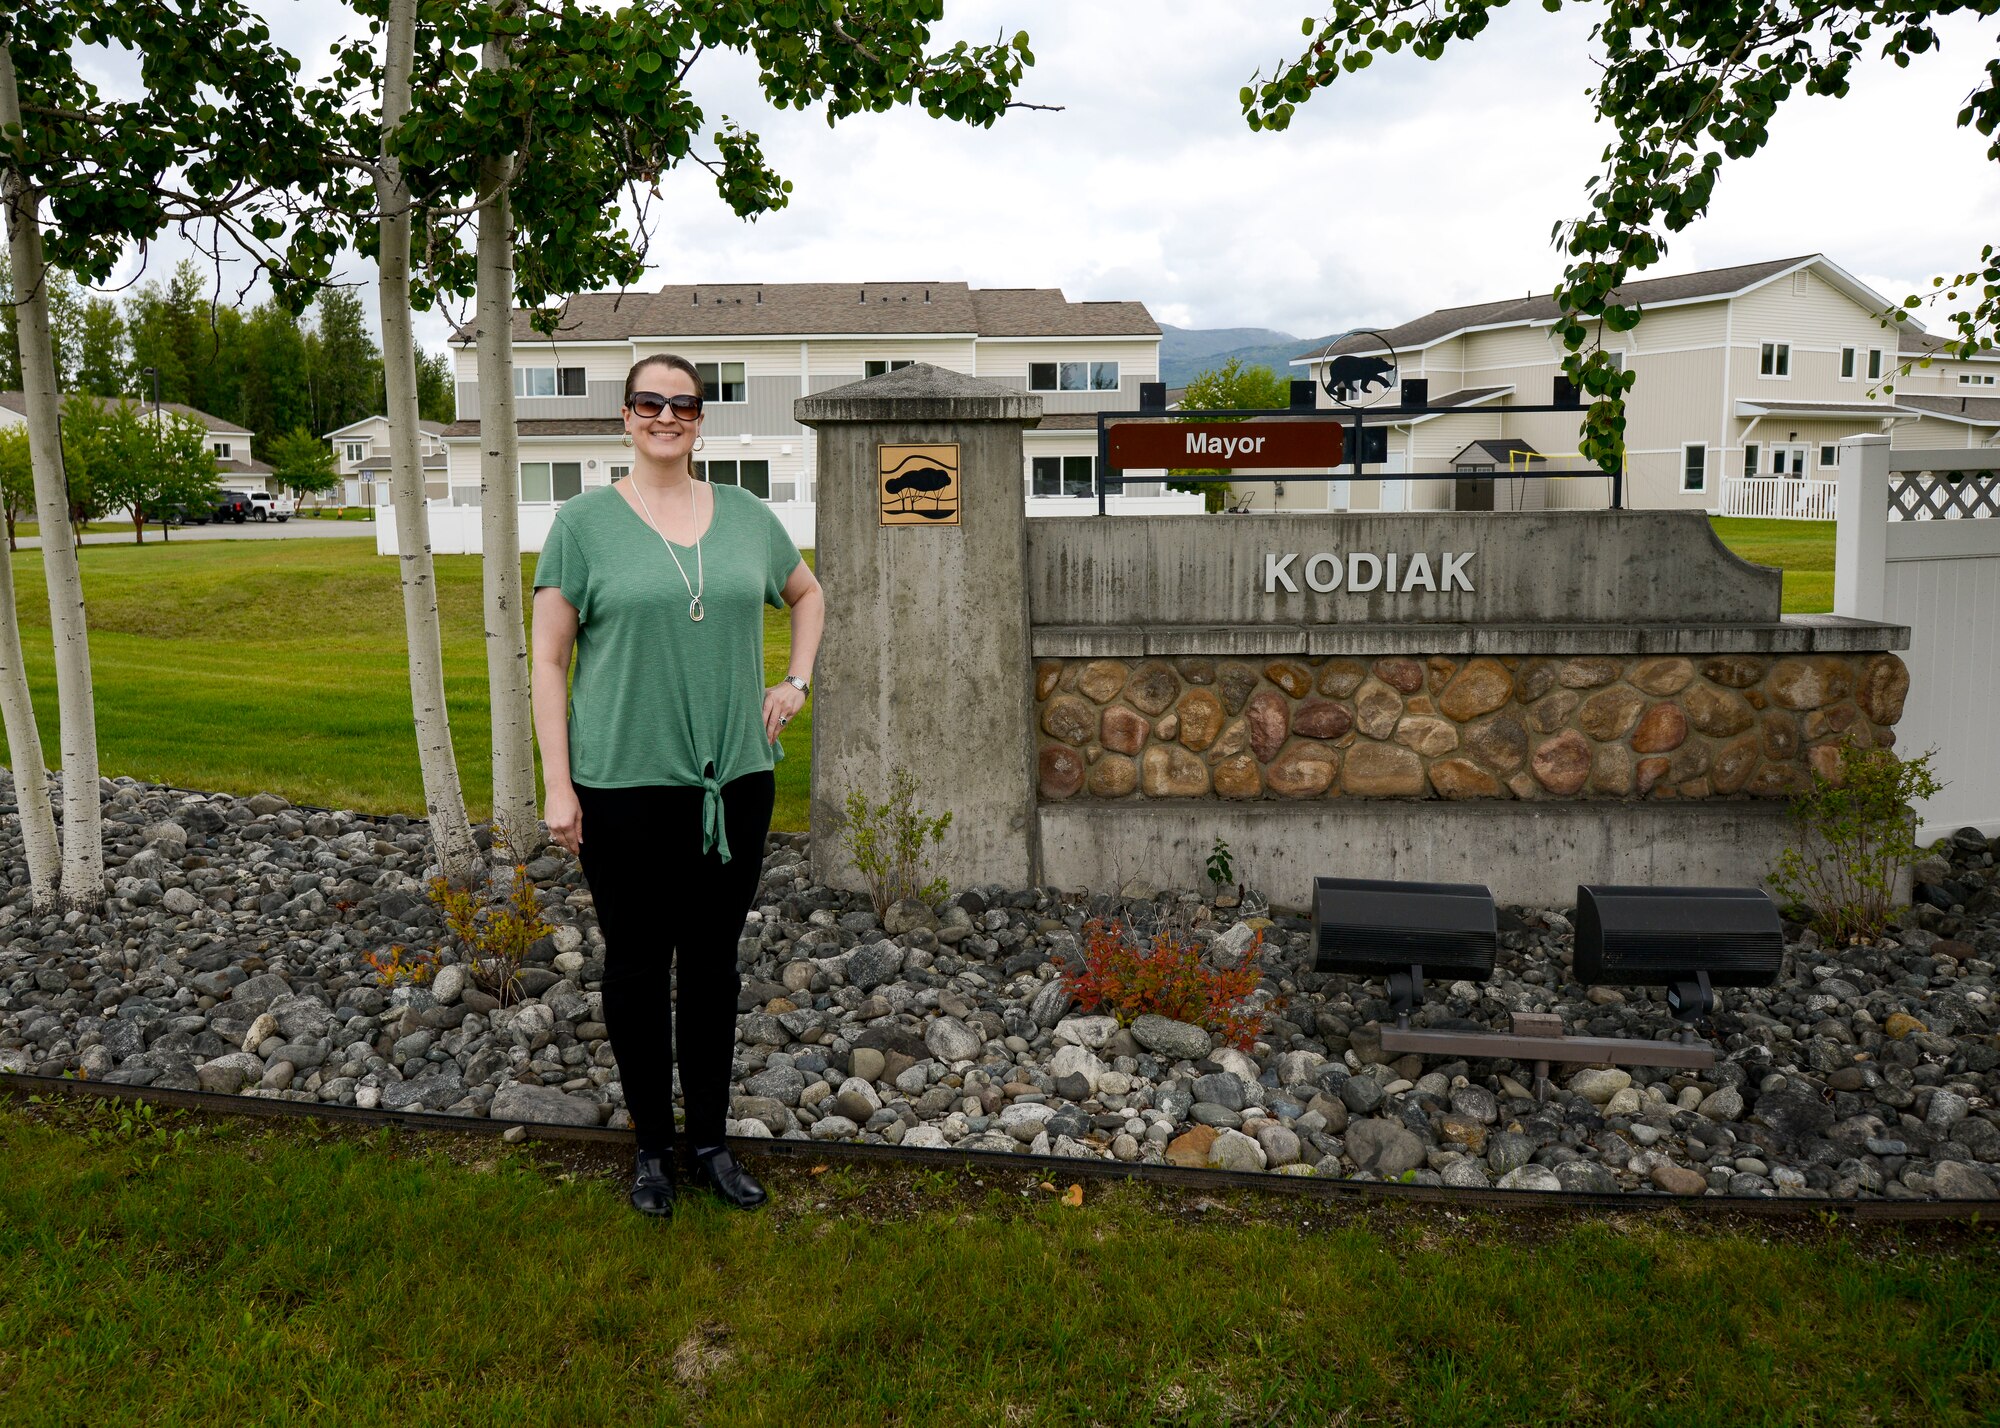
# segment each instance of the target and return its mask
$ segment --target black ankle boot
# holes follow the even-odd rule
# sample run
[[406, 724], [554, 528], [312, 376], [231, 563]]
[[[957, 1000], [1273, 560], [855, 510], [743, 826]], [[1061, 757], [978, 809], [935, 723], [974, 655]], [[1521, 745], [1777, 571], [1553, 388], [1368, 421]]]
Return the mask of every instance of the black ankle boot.
[[736, 1208], [748, 1210], [762, 1205], [768, 1197], [763, 1187], [734, 1160], [729, 1150], [725, 1147], [694, 1157], [694, 1179], [702, 1186]]
[[635, 1177], [628, 1196], [634, 1208], [644, 1214], [661, 1217], [671, 1217], [674, 1208], [675, 1192], [671, 1156], [651, 1154], [642, 1149], [635, 1156]]

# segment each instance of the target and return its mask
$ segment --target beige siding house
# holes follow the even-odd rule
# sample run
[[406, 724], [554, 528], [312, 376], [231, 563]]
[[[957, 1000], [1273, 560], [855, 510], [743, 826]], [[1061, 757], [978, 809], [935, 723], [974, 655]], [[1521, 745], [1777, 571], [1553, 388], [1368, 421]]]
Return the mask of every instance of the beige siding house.
[[[279, 486], [271, 477], [271, 468], [253, 457], [251, 449], [252, 433], [234, 423], [179, 402], [160, 402], [159, 412], [190, 417], [206, 428], [209, 446], [216, 459], [218, 488], [225, 491], [278, 493]], [[25, 398], [20, 391], [0, 391], [0, 427], [25, 425]], [[143, 416], [152, 413], [155, 406], [149, 401], [131, 399]], [[101, 406], [113, 404], [116, 399], [97, 398]]]
[[[1605, 345], [1638, 380], [1627, 406], [1625, 504], [1736, 514], [1831, 518], [1836, 445], [1844, 436], [1887, 431], [1896, 445], [1986, 445], [2000, 429], [2000, 358], [1917, 367], [1939, 344], [1914, 326], [1892, 331], [1878, 317], [1893, 304], [1820, 254], [1629, 283], [1618, 296], [1644, 313], [1631, 332], [1603, 334]], [[1289, 487], [1271, 506], [1334, 504], [1354, 509], [1596, 507], [1608, 503], [1611, 483], [1578, 455], [1579, 417], [1514, 411], [1513, 405], [1551, 403], [1563, 353], [1548, 294], [1435, 311], [1381, 334], [1399, 353], [1399, 378], [1427, 380], [1431, 404], [1451, 411], [1390, 424], [1383, 471], [1439, 474], [1440, 479]], [[1331, 356], [1376, 348], [1368, 338], [1353, 337], [1295, 358], [1293, 368], [1320, 379]], [[1487, 473], [1466, 449], [1481, 441], [1518, 443]], [[1456, 478], [1512, 472], [1524, 479], [1485, 481]], [[1397, 405], [1401, 390], [1383, 394], [1380, 405]]]
[[[1023, 491], [1031, 513], [1074, 514], [1096, 510], [1096, 410], [1138, 408], [1140, 383], [1157, 381], [1160, 329], [1138, 302], [1073, 302], [1054, 289], [975, 289], [955, 281], [893, 283], [672, 285], [653, 293], [589, 294], [572, 297], [553, 336], [534, 331], [525, 312], [514, 314], [514, 375], [521, 470], [522, 547], [536, 550], [562, 501], [630, 473], [619, 414], [626, 372], [641, 356], [673, 352], [698, 365], [709, 393], [698, 473], [710, 481], [743, 486], [767, 500], [802, 545], [812, 540], [816, 475], [811, 433], [791, 418], [794, 400], [922, 361], [1033, 392], [1043, 398], [1045, 420], [1024, 437]], [[480, 478], [476, 329], [455, 333], [458, 411], [472, 415], [441, 430], [445, 477], [432, 494], [434, 548], [457, 549], [476, 539]], [[1158, 483], [1129, 482], [1123, 508], [1200, 509], [1200, 497], [1164, 495]]]
[[[350, 506], [386, 505], [389, 498], [389, 428], [386, 416], [374, 414], [324, 435], [333, 450], [336, 472], [340, 478], [339, 504]], [[447, 498], [445, 424], [432, 421], [420, 421], [420, 456], [425, 472], [427, 498], [439, 501]]]

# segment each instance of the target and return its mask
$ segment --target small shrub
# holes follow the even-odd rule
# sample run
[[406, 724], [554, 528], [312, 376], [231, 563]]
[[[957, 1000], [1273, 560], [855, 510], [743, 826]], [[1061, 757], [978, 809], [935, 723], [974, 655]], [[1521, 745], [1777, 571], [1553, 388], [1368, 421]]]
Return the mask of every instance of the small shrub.
[[931, 819], [913, 805], [918, 785], [907, 769], [899, 768], [892, 775], [890, 796], [885, 803], [871, 804], [858, 790], [849, 794], [845, 807], [846, 819], [841, 831], [842, 845], [867, 884], [876, 915], [881, 918], [894, 903], [911, 898], [928, 903], [936, 902], [949, 892], [944, 878], [929, 876], [931, 869], [925, 846], [938, 844], [953, 818], [950, 812]]
[[389, 989], [401, 984], [421, 985], [429, 981], [434, 975], [440, 960], [439, 954], [434, 951], [406, 956], [410, 950], [398, 943], [385, 955], [370, 951], [365, 954], [365, 960], [375, 972], [381, 987]]
[[1218, 834], [1205, 864], [1206, 875], [1219, 891], [1235, 882], [1231, 852], [1225, 840]]
[[1084, 965], [1064, 975], [1071, 991], [1086, 1011], [1110, 1013], [1122, 1026], [1149, 1012], [1202, 1027], [1230, 1044], [1246, 1048], [1263, 1029], [1265, 1010], [1244, 1005], [1261, 980], [1262, 933], [1258, 934], [1238, 968], [1224, 971], [1202, 963], [1199, 945], [1170, 928], [1155, 933], [1148, 943], [1131, 934], [1123, 923], [1094, 920], [1085, 925]]
[[430, 880], [429, 899], [440, 909], [449, 930], [462, 949], [475, 983], [507, 1004], [519, 996], [518, 971], [531, 945], [554, 930], [543, 918], [525, 864], [514, 865], [511, 894], [505, 899], [486, 900], [477, 890], [452, 888], [442, 876]]
[[1831, 780], [1814, 771], [1812, 790], [1792, 803], [1795, 842], [1783, 852], [1769, 883], [1781, 899], [1809, 909], [1813, 927], [1831, 946], [1871, 940], [1887, 927], [1896, 877], [1923, 851], [1914, 843], [1913, 801], [1934, 796], [1943, 786], [1931, 772], [1934, 751], [1906, 761], [1887, 749], [1850, 743], [1843, 751], [1839, 771]]

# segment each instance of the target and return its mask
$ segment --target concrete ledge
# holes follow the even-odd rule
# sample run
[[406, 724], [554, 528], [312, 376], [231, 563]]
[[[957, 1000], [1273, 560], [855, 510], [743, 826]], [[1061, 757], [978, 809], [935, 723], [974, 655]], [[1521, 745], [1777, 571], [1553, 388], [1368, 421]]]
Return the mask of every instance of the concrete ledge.
[[1777, 624], [1626, 625], [1556, 624], [1478, 626], [1460, 624], [1035, 626], [1031, 632], [1031, 654], [1051, 658], [1126, 658], [1193, 655], [1215, 656], [1488, 655], [1550, 656], [1752, 653], [1781, 654], [1870, 652], [1909, 649], [1909, 627], [1826, 615], [1786, 616]]
[[1748, 886], [1761, 884], [1790, 838], [1787, 803], [1780, 800], [1711, 800], [1699, 802], [1469, 802], [1338, 799], [1302, 804], [1163, 800], [1109, 804], [1046, 804], [1039, 806], [1044, 884], [1111, 892], [1135, 876], [1166, 886], [1205, 887], [1204, 862], [1217, 835], [1228, 842], [1239, 877], [1282, 906], [1305, 907], [1315, 875], [1484, 883], [1502, 902], [1548, 907], [1571, 906], [1579, 883], [1621, 883], [1669, 886]]

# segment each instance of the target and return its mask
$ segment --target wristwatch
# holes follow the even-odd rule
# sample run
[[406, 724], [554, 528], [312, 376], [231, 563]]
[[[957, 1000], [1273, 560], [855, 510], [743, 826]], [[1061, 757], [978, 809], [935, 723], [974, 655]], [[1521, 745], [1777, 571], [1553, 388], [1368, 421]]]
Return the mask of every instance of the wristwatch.
[[792, 685], [803, 695], [809, 695], [811, 686], [808, 682], [794, 675], [788, 674], [784, 677], [784, 682]]

